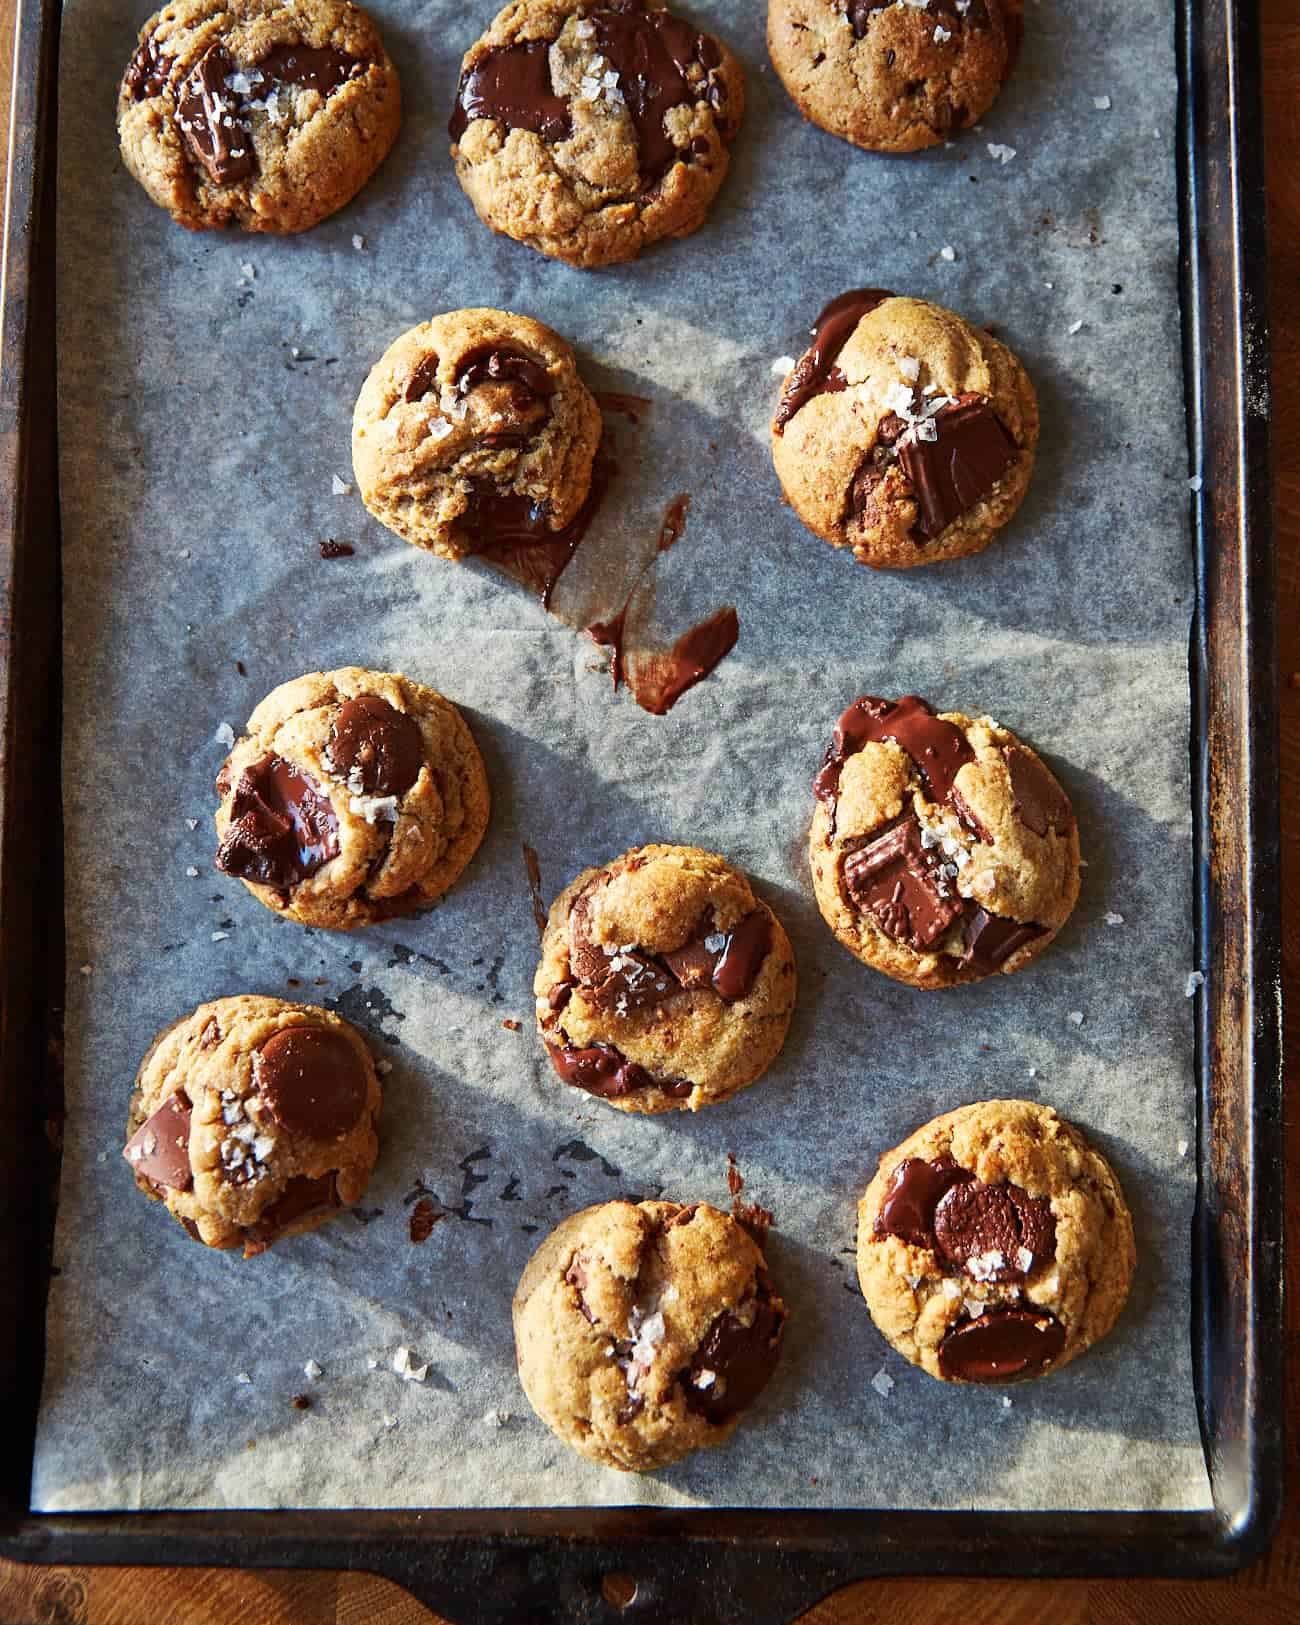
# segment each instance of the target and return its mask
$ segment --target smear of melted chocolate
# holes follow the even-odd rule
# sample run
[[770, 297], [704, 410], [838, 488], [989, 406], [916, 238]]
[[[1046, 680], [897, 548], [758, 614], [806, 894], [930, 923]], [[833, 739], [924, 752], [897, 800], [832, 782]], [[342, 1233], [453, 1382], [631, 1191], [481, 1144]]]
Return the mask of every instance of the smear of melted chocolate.
[[545, 366], [519, 351], [492, 345], [486, 345], [463, 358], [455, 378], [455, 389], [463, 396], [482, 384], [508, 382], [518, 383], [533, 397], [548, 398], [554, 394], [556, 386]]
[[658, 1079], [637, 1064], [629, 1061], [614, 1045], [602, 1044], [581, 1048], [569, 1045], [557, 1045], [546, 1039], [546, 1046], [556, 1072], [565, 1083], [606, 1099], [617, 1099], [646, 1088], [657, 1087], [671, 1097], [682, 1098], [689, 1094], [694, 1086], [686, 1079]]
[[975, 1178], [970, 1171], [960, 1167], [951, 1156], [945, 1155], [931, 1161], [920, 1158], [907, 1158], [896, 1167], [876, 1218], [873, 1233], [877, 1235], [893, 1234], [917, 1247], [934, 1248], [933, 1226], [935, 1209], [942, 1198], [954, 1185]]
[[629, 683], [630, 691], [640, 707], [653, 715], [665, 715], [686, 692], [712, 673], [736, 644], [739, 634], [739, 621], [735, 607], [725, 606], [683, 634], [668, 651], [651, 653], [636, 661]]
[[1050, 1367], [1064, 1349], [1066, 1329], [1046, 1310], [999, 1308], [972, 1320], [960, 1321], [950, 1329], [939, 1347], [940, 1371], [947, 1378], [980, 1383], [1005, 1383], [1035, 1377]]
[[786, 1317], [785, 1305], [772, 1294], [764, 1274], [760, 1273], [755, 1299], [737, 1311], [724, 1311], [709, 1328], [680, 1379], [687, 1408], [714, 1425], [722, 1424], [752, 1405], [769, 1381], [778, 1362]]
[[159, 95], [169, 82], [170, 75], [175, 65], [174, 60], [161, 52], [155, 35], [150, 34], [138, 44], [124, 76], [124, 87], [134, 100], [140, 101]]
[[831, 301], [820, 313], [810, 331], [812, 342], [791, 373], [777, 408], [774, 420], [775, 433], [782, 434], [785, 426], [810, 399], [821, 393], [841, 391], [846, 387], [846, 381], [835, 365], [837, 358], [860, 321], [886, 299], [893, 297], [891, 291], [875, 288], [852, 290]]
[[216, 45], [204, 54], [183, 84], [177, 106], [177, 122], [192, 157], [197, 160], [213, 184], [227, 187], [255, 173], [257, 162], [251, 130], [241, 99], [226, 87], [226, 80], [235, 70], [233, 62], [223, 47]]
[[951, 799], [954, 780], [959, 769], [976, 758], [961, 729], [939, 718], [924, 700], [910, 695], [894, 703], [865, 695], [848, 706], [836, 724], [832, 742], [814, 781], [814, 794], [829, 805], [835, 804], [843, 762], [870, 741], [896, 743], [908, 754], [920, 774], [929, 799], [940, 804]]
[[1023, 1282], [1034, 1268], [1056, 1256], [1055, 1222], [1049, 1198], [1033, 1198], [1012, 1182], [985, 1183], [946, 1154], [936, 1159], [908, 1158], [896, 1167], [875, 1221], [874, 1235], [896, 1235], [910, 1244], [935, 1251], [946, 1264], [981, 1282]]
[[548, 506], [511, 491], [504, 491], [489, 479], [474, 480], [472, 504], [460, 521], [461, 529], [472, 541], [472, 553], [539, 594], [543, 606], [549, 608], [555, 587], [582, 542], [617, 470], [611, 459], [598, 453], [593, 465], [590, 491], [581, 509], [567, 525], [557, 529], [550, 528]]
[[231, 876], [286, 890], [312, 874], [339, 853], [338, 822], [326, 793], [295, 766], [279, 756], [269, 755], [242, 771], [230, 805], [230, 822], [216, 854], [216, 867]]

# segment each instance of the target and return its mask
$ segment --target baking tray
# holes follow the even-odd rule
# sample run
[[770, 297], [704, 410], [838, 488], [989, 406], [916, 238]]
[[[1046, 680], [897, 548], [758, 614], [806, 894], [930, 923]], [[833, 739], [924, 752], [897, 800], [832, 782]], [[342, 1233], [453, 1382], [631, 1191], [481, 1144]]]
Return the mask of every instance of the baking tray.
[[1190, 463], [1204, 474], [1194, 504], [1197, 598], [1191, 645], [1197, 961], [1207, 980], [1197, 1004], [1198, 1200], [1192, 1228], [1192, 1337], [1199, 1418], [1214, 1508], [1200, 1513], [1026, 1513], [605, 1509], [528, 1511], [210, 1512], [33, 1516], [28, 1510], [61, 1117], [58, 1023], [63, 975], [59, 763], [59, 544], [54, 403], [54, 132], [59, 13], [54, 0], [19, 0], [5, 237], [0, 402], [0, 1070], [0, 1381], [10, 1398], [11, 1442], [0, 1457], [0, 1554], [41, 1562], [351, 1568], [386, 1574], [462, 1625], [631, 1619], [680, 1625], [783, 1625], [836, 1586], [878, 1574], [1222, 1576], [1258, 1555], [1273, 1534], [1282, 1501], [1282, 1150], [1274, 567], [1269, 527], [1264, 210], [1256, 6], [1231, 0], [1181, 0], [1179, 7], [1181, 281]]

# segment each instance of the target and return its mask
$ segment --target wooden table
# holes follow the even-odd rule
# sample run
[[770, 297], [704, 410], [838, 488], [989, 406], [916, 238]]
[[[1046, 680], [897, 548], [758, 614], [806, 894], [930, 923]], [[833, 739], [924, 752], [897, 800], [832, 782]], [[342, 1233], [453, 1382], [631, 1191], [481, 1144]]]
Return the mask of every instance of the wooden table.
[[[1289, 1203], [1288, 1391], [1292, 1424], [1289, 1442], [1288, 1509], [1281, 1532], [1267, 1556], [1233, 1580], [1203, 1583], [1121, 1582], [882, 1581], [848, 1586], [804, 1615], [800, 1625], [943, 1625], [968, 1615], [976, 1625], [1235, 1625], [1277, 1625], [1300, 1620], [1300, 1201]], [[1288, 1084], [1296, 1077], [1300, 1015], [1300, 0], [1262, 0], [1267, 124], [1273, 379], [1272, 421], [1279, 586], [1279, 643], [1283, 690], [1283, 886], [1287, 905], [1284, 949], [1287, 1015]], [[0, 1625], [449, 1625], [390, 1582], [352, 1573], [162, 1569], [21, 1567], [0, 1562]], [[7, 106], [13, 22], [12, 0], [0, 0], [0, 106]], [[1300, 1111], [1293, 1104], [1286, 1121], [1290, 1190], [1300, 1190]]]

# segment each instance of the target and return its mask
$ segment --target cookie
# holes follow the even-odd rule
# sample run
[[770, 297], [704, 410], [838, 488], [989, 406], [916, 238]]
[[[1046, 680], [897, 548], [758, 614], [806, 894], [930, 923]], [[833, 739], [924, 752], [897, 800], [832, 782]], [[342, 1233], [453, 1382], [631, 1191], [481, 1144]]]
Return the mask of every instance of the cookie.
[[174, 0], [147, 21], [119, 88], [117, 123], [124, 164], [153, 200], [181, 224], [195, 230], [233, 226], [252, 232], [293, 233], [309, 229], [339, 209], [368, 181], [393, 145], [401, 121], [398, 75], [368, 14], [345, 0]]
[[863, 696], [843, 712], [814, 783], [815, 809], [808, 843], [815, 893], [821, 913], [837, 939], [863, 963], [919, 988], [946, 987], [1023, 969], [1049, 945], [1075, 907], [1081, 878], [1078, 827], [1069, 800], [1040, 757], [992, 719], [936, 712], [923, 700], [911, 695], [896, 702]]
[[650, 0], [511, 0], [465, 55], [450, 131], [456, 174], [483, 223], [550, 256], [587, 269], [636, 258], [648, 244], [665, 237], [685, 237], [700, 227], [728, 169], [729, 151], [743, 114], [744, 84], [740, 66], [725, 44]]
[[693, 847], [650, 845], [633, 849], [602, 868], [585, 869], [551, 904], [534, 986], [538, 1027], [556, 1072], [565, 1083], [605, 1100], [620, 1110], [642, 1113], [698, 1109], [725, 1099], [759, 1078], [782, 1048], [794, 1004], [797, 979], [791, 946], [779, 919], [754, 894], [746, 877], [720, 857]]
[[347, 668], [310, 674], [277, 687], [257, 706], [217, 776], [217, 869], [243, 881], [259, 902], [306, 925], [344, 930], [372, 924], [428, 907], [456, 881], [478, 848], [489, 818], [489, 793], [481, 756], [461, 715], [441, 694], [401, 675]]
[[770, 1379], [778, 1361], [787, 1311], [770, 1282], [762, 1249], [735, 1219], [706, 1204], [616, 1200], [591, 1207], [564, 1220], [535, 1251], [520, 1280], [512, 1308], [521, 1385], [536, 1414], [566, 1445], [594, 1461], [625, 1471], [650, 1471], [667, 1466], [698, 1448], [720, 1445], [732, 1434]]
[[957, 131], [975, 124], [993, 103], [1016, 62], [1022, 38], [1022, 0], [768, 0], [768, 50], [777, 73], [805, 119], [858, 146], [884, 152], [909, 152], [946, 141]]
[[1132, 1220], [1113, 1170], [1082, 1134], [1047, 1107], [1020, 1100], [995, 1100], [966, 1106], [932, 1120], [885, 1156], [860, 1202], [857, 1257], [860, 1286], [877, 1327], [895, 1349], [932, 1376], [949, 1382], [1006, 1383], [1039, 1376], [1065, 1365], [1110, 1332], [1126, 1301], [1136, 1260]]
[[860, 289], [839, 297], [822, 311], [811, 331], [812, 343], [787, 376], [770, 430], [774, 464], [787, 499], [806, 528], [835, 547], [850, 548], [859, 562], [878, 568], [910, 568], [981, 552], [1018, 509], [1032, 474], [1039, 423], [1035, 392], [1018, 359], [1003, 344], [942, 307], [877, 289]]
[[360, 1034], [339, 1016], [319, 1008], [248, 994], [207, 1002], [157, 1036], [140, 1066], [131, 1097], [124, 1154], [141, 1191], [162, 1202], [192, 1238], [218, 1250], [241, 1247], [247, 1259], [281, 1238], [316, 1228], [364, 1195], [377, 1154], [381, 1090], [368, 1049]]
[[552, 548], [556, 576], [580, 538], [603, 424], [599, 407], [579, 376], [571, 347], [558, 334], [526, 316], [488, 309], [469, 309], [444, 314], [399, 336], [371, 370], [356, 404], [353, 422], [353, 467], [364, 503], [377, 519], [406, 540], [451, 560], [478, 554], [504, 563], [520, 548]]

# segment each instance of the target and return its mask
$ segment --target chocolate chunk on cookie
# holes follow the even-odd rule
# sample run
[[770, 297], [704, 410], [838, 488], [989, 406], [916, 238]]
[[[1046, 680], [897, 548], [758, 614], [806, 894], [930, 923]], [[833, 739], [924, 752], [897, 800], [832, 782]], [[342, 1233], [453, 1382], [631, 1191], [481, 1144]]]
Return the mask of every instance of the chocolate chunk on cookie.
[[976, 123], [993, 103], [1018, 59], [1023, 27], [1023, 0], [807, 0], [768, 0], [768, 53], [784, 86], [804, 117], [831, 133], [862, 148], [886, 152], [910, 152], [946, 141], [958, 131]]
[[217, 777], [217, 869], [243, 881], [260, 902], [303, 923], [344, 931], [428, 907], [459, 878], [481, 841], [488, 820], [489, 794], [481, 757], [458, 710], [440, 694], [401, 675], [349, 669], [308, 675], [276, 688], [256, 709]]
[[687, 236], [701, 225], [726, 172], [745, 103], [741, 67], [725, 45], [653, 0], [515, 0], [499, 14], [465, 56], [449, 130], [457, 176], [480, 217], [492, 229], [577, 266], [594, 267], [634, 258], [656, 239]]
[[292, 233], [310, 228], [346, 204], [373, 174], [392, 146], [401, 120], [398, 76], [368, 15], [347, 0], [180, 0], [156, 13], [146, 22], [119, 89], [117, 121], [123, 161], [151, 198], [191, 230], [235, 226], [251, 232]]
[[631, 850], [602, 869], [587, 869], [556, 899], [549, 912], [534, 989], [539, 1030], [559, 1078], [624, 1110], [646, 1113], [714, 1104], [758, 1079], [781, 1049], [795, 1000], [795, 970], [790, 942], [775, 915], [755, 896], [746, 877], [719, 857], [690, 847], [648, 846]]
[[936, 988], [1021, 969], [1046, 948], [1068, 918], [1079, 893], [1080, 861], [1077, 826], [1068, 799], [1039, 756], [993, 720], [937, 713], [916, 695], [893, 701], [864, 696], [844, 710], [813, 783], [815, 808], [809, 841], [815, 895], [823, 917], [839, 941], [867, 965], [921, 988]]
[[834, 546], [850, 548], [859, 562], [880, 568], [906, 568], [970, 555], [983, 549], [1020, 506], [1032, 472], [1038, 435], [1037, 397], [1019, 361], [1004, 345], [944, 308], [872, 288], [844, 294], [825, 308], [811, 330], [812, 343], [787, 376], [772, 422], [771, 446], [776, 471], [792, 507], [808, 529]]
[[141, 1064], [131, 1098], [124, 1156], [141, 1191], [164, 1204], [192, 1238], [217, 1249], [243, 1248], [245, 1258], [261, 1252], [281, 1237], [313, 1229], [364, 1195], [378, 1147], [376, 1131], [382, 1092], [364, 1039], [335, 1013], [258, 995], [239, 995], [207, 1003], [157, 1036]]
[[1125, 1304], [1135, 1264], [1132, 1220], [1113, 1170], [1082, 1134], [1046, 1107], [1025, 1101], [997, 1100], [967, 1106], [934, 1119], [884, 1156], [860, 1203], [857, 1257], [860, 1286], [878, 1329], [900, 1353], [938, 1379], [961, 1382], [1004, 1383], [1042, 1375], [1069, 1362], [1109, 1333]]
[[724, 1443], [766, 1390], [778, 1363], [788, 1313], [769, 1276], [763, 1250], [735, 1219], [704, 1203], [614, 1201], [587, 1209], [564, 1221], [545, 1239], [526, 1267], [515, 1295], [513, 1317], [520, 1379], [530, 1403], [543, 1422], [570, 1447], [597, 1462], [626, 1471], [652, 1471], [669, 1465], [696, 1449]]

